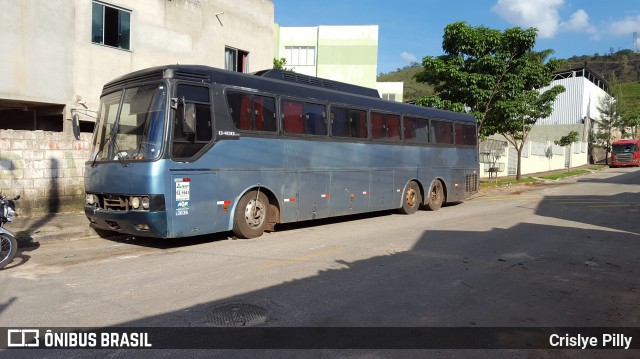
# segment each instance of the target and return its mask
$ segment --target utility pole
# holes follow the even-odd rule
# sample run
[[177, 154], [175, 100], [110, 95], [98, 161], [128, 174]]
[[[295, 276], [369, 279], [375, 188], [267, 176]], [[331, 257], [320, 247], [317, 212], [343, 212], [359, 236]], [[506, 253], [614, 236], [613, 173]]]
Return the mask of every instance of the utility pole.
[[639, 46], [640, 46], [638, 38], [638, 33], [639, 32], [635, 31], [633, 33], [633, 45], [632, 45], [635, 52], [638, 53], [639, 51]]

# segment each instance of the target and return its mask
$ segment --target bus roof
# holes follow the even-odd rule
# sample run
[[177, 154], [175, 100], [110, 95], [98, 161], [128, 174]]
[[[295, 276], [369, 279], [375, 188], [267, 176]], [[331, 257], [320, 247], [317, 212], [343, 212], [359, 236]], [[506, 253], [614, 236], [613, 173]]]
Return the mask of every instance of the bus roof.
[[623, 140], [618, 140], [613, 142], [612, 145], [616, 145], [633, 144], [640, 143], [640, 140], [638, 139], [621, 139]]
[[136, 71], [119, 77], [109, 82], [104, 86], [103, 93], [110, 92], [132, 82], [156, 81], [165, 78], [183, 79], [206, 83], [221, 84], [291, 97], [305, 98], [376, 109], [383, 111], [396, 112], [414, 116], [441, 117], [468, 122], [476, 122], [475, 118], [471, 115], [381, 99], [377, 90], [365, 87], [274, 69], [260, 71], [254, 74], [247, 74], [201, 65], [166, 65]]

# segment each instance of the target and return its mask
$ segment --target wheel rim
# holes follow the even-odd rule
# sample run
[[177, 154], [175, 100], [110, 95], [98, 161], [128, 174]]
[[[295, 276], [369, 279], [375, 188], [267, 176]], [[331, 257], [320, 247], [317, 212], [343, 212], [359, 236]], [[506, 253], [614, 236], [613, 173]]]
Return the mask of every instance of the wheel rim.
[[431, 192], [431, 199], [432, 203], [439, 203], [441, 195], [441, 187], [439, 182], [433, 186], [433, 188]]
[[4, 236], [0, 236], [1, 245], [0, 250], [0, 261], [4, 260], [11, 252], [12, 250], [12, 243], [9, 238], [7, 238]]
[[413, 207], [417, 204], [417, 201], [418, 197], [417, 192], [415, 188], [409, 188], [407, 191], [405, 198], [405, 200], [408, 206]]
[[266, 213], [264, 204], [258, 200], [253, 199], [248, 202], [244, 212], [245, 216], [246, 223], [250, 226], [255, 228], [256, 227], [260, 227], [263, 223], [265, 219], [265, 213]]

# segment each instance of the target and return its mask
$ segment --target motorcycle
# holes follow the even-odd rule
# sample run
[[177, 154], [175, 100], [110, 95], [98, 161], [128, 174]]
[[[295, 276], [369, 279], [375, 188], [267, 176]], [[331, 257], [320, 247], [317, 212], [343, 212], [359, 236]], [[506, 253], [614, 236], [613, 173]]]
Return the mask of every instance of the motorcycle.
[[5, 228], [5, 224], [12, 221], [15, 217], [15, 203], [20, 197], [19, 195], [11, 200], [7, 200], [5, 196], [0, 196], [0, 269], [4, 268], [9, 263], [13, 260], [17, 252], [18, 244], [15, 235], [10, 231]]

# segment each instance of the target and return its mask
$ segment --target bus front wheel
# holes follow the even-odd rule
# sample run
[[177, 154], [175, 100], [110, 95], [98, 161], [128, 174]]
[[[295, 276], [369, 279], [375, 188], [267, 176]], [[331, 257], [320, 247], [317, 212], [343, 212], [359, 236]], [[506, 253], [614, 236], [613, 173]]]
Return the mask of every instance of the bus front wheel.
[[422, 202], [422, 198], [419, 186], [415, 181], [411, 181], [407, 186], [403, 195], [402, 207], [400, 208], [400, 212], [404, 214], [412, 214], [416, 212], [420, 206]]
[[248, 192], [241, 198], [236, 207], [233, 224], [233, 233], [239, 238], [245, 238], [245, 239], [258, 237], [262, 235], [266, 228], [268, 223], [268, 214], [269, 202], [266, 195], [256, 190]]
[[442, 205], [444, 201], [444, 192], [442, 184], [439, 180], [435, 180], [432, 186], [426, 206], [427, 210], [433, 211], [438, 210]]

